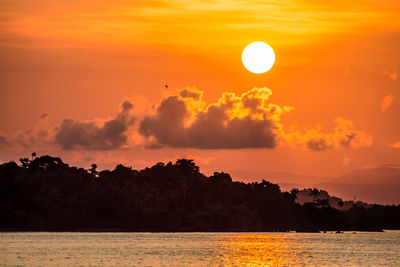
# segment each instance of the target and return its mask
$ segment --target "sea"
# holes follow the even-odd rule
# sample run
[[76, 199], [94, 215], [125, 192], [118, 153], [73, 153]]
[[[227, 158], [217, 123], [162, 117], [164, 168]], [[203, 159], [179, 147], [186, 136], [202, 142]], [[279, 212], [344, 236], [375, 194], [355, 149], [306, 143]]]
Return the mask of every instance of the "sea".
[[400, 266], [400, 231], [385, 231], [383, 232], [348, 232], [338, 233], [334, 232], [320, 233], [277, 233], [273, 232], [257, 233], [150, 233], [106, 232], [102, 233], [80, 232], [4, 232], [0, 233], [0, 266]]

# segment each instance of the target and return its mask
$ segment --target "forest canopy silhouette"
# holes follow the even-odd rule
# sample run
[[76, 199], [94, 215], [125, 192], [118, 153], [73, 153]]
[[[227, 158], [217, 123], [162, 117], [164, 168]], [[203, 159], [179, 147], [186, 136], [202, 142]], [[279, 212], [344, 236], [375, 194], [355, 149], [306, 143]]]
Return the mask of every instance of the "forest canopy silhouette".
[[160, 163], [142, 170], [137, 170], [118, 164], [114, 170], [98, 171], [96, 163], [88, 170], [81, 168], [70, 166], [57, 157], [47, 156], [37, 157], [33, 152], [32, 159], [20, 158], [20, 164], [10, 162], [0, 165], [0, 211], [1, 215], [0, 226], [1, 230], [108, 231], [276, 231], [365, 230], [400, 229], [400, 205], [392, 206], [373, 205], [365, 206], [355, 205], [347, 210], [341, 210], [331, 207], [328, 201], [317, 201], [318, 189], [311, 190], [314, 201], [300, 205], [296, 200], [299, 190], [294, 189], [290, 192], [281, 192], [279, 185], [266, 181], [247, 183], [232, 181], [231, 176], [223, 172], [216, 172], [210, 176], [203, 175], [198, 167], [191, 159], [179, 159], [174, 163]]

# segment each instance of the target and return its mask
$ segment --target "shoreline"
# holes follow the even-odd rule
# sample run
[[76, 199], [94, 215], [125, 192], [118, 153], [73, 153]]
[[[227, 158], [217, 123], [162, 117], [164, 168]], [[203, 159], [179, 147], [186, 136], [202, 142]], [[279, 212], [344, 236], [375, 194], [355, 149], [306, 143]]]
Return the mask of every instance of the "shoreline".
[[358, 232], [369, 232], [382, 233], [388, 231], [400, 231], [400, 229], [365, 229], [359, 230], [355, 229], [337, 230], [326, 230], [306, 231], [286, 230], [288, 231], [270, 230], [251, 231], [241, 230], [199, 230], [165, 231], [143, 230], [121, 229], [113, 229], [109, 228], [97, 229], [73, 229], [75, 230], [67, 229], [25, 229], [9, 228], [7, 229], [0, 229], [0, 233], [23, 232], [29, 232], [36, 233], [34, 232], [63, 233], [333, 233]]

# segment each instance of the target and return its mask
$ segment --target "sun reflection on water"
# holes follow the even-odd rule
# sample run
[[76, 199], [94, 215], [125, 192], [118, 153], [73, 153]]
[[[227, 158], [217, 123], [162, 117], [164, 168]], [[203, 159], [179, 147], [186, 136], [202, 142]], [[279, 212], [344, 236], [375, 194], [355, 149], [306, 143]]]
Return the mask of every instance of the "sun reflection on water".
[[294, 241], [292, 236], [286, 236], [271, 234], [239, 234], [241, 235], [226, 236], [225, 242], [227, 243], [225, 247], [226, 250], [222, 256], [220, 264], [226, 266], [290, 266], [295, 264], [296, 262], [294, 255], [295, 254], [290, 245]]
[[342, 234], [328, 233], [60, 233], [38, 232], [5, 232], [0, 234], [0, 266], [197, 266], [350, 266], [399, 266], [400, 256], [398, 252], [400, 247], [400, 232], [368, 233], [346, 233]]

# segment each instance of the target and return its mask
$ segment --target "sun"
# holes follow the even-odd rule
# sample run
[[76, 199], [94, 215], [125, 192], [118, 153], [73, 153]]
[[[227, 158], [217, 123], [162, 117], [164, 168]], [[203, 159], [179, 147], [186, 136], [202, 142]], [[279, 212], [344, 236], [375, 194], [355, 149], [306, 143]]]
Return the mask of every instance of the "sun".
[[246, 69], [253, 73], [259, 74], [264, 73], [271, 69], [274, 64], [275, 60], [275, 54], [271, 46], [263, 42], [253, 42], [246, 46], [243, 51], [242, 56], [242, 62]]

